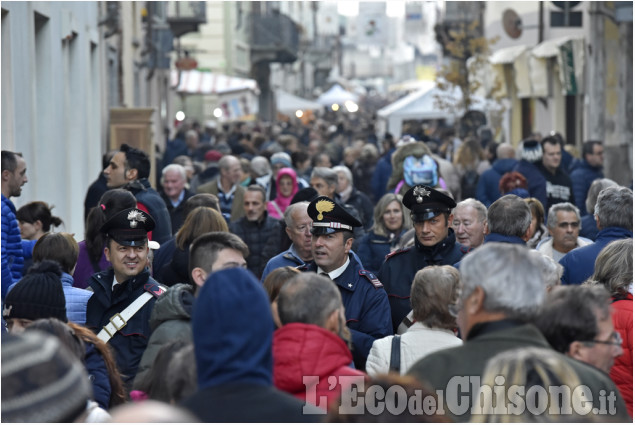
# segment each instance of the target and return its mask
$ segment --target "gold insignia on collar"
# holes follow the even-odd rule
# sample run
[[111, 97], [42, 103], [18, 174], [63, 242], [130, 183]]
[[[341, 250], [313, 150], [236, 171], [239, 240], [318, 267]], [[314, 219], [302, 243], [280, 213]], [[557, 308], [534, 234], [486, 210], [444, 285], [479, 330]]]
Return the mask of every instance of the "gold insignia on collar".
[[430, 195], [430, 191], [425, 188], [425, 187], [418, 186], [414, 188], [413, 193], [415, 196], [416, 202], [419, 203], [419, 204], [423, 202], [423, 198], [424, 196], [428, 197]]
[[321, 200], [316, 203], [316, 209], [319, 213], [317, 217], [318, 221], [323, 219], [323, 215], [322, 213], [326, 212], [330, 212], [334, 210], [334, 206], [335, 206], [333, 202], [328, 200]]
[[130, 227], [132, 228], [136, 228], [139, 221], [141, 222], [145, 222], [146, 221], [146, 217], [144, 217], [140, 210], [134, 210], [129, 212], [127, 218], [130, 222]]

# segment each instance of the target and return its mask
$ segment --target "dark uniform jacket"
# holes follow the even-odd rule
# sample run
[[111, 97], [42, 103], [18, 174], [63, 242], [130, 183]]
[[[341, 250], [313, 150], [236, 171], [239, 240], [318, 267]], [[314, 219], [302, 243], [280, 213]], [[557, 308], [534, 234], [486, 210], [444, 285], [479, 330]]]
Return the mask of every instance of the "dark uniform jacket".
[[388, 255], [379, 272], [379, 279], [385, 286], [389, 299], [392, 317], [392, 325], [395, 332], [403, 319], [412, 309], [410, 302], [410, 296], [411, 286], [416, 272], [430, 265], [452, 265], [458, 262], [470, 249], [456, 242], [454, 231], [450, 227], [447, 238], [432, 247], [423, 247], [415, 236], [415, 246], [394, 252]]
[[[481, 378], [488, 360], [501, 352], [522, 347], [534, 347], [550, 349], [550, 345], [535, 326], [510, 320], [503, 320], [476, 324], [470, 331], [467, 339], [462, 346], [443, 350], [428, 355], [413, 365], [407, 374], [429, 383], [431, 391], [444, 390], [444, 409], [452, 419], [463, 422], [470, 420], [470, 407], [472, 403], [473, 390], [472, 385], [462, 385], [455, 379], [456, 386], [447, 385], [453, 377], [473, 376]], [[554, 351], [554, 353], [575, 370], [582, 383], [590, 388], [594, 406], [600, 407], [600, 391], [605, 389], [607, 396], [612, 390], [616, 397], [617, 415], [604, 417], [610, 422], [630, 420], [627, 415], [626, 407], [615, 385], [606, 374], [597, 369]], [[463, 409], [450, 408], [461, 404]], [[571, 422], [564, 415], [562, 422]], [[450, 393], [447, 388], [454, 388], [456, 392]], [[601, 423], [606, 421], [597, 417]]]
[[[351, 332], [353, 348], [353, 357], [355, 364], [358, 369], [364, 370], [367, 357], [374, 340], [392, 334], [390, 319], [390, 308], [386, 292], [381, 283], [374, 274], [363, 269], [353, 256], [349, 255], [350, 263], [342, 274], [334, 280], [341, 294], [348, 326]], [[299, 268], [302, 271], [312, 271], [317, 272], [317, 265], [313, 261]]]
[[151, 333], [150, 318], [156, 299], [165, 290], [151, 277], [147, 268], [138, 275], [116, 286], [113, 293], [112, 288], [114, 273], [112, 268], [106, 271], [94, 274], [89, 280], [89, 285], [95, 293], [88, 301], [86, 326], [98, 334], [116, 313], [120, 313], [143, 293], [147, 291], [156, 296], [151, 299], [128, 321], [127, 325], [120, 330], [107, 343], [113, 348], [117, 365], [122, 375], [124, 382], [129, 387], [137, 372], [139, 362], [146, 348]]

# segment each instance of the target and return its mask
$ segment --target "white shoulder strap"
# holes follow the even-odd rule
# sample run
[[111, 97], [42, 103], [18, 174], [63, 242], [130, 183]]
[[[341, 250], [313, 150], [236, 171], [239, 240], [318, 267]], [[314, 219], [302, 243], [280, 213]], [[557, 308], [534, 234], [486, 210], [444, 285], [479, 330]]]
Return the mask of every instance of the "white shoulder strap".
[[116, 334], [116, 332], [124, 328], [129, 320], [154, 296], [145, 290], [140, 296], [120, 313], [118, 313], [111, 317], [109, 322], [96, 336], [106, 343]]

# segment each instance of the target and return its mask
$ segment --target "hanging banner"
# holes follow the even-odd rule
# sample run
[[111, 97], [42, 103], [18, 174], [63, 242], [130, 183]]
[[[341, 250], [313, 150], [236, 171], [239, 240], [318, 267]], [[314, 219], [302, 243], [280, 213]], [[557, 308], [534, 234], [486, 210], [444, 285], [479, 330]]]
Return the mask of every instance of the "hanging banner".
[[583, 41], [579, 40], [569, 40], [559, 46], [558, 60], [560, 79], [562, 83], [564, 95], [578, 95], [584, 93], [583, 86], [584, 46]]
[[357, 21], [357, 39], [359, 45], [380, 46], [384, 46], [389, 38], [388, 19], [385, 12], [386, 6], [384, 2], [361, 2], [359, 5], [359, 11]]

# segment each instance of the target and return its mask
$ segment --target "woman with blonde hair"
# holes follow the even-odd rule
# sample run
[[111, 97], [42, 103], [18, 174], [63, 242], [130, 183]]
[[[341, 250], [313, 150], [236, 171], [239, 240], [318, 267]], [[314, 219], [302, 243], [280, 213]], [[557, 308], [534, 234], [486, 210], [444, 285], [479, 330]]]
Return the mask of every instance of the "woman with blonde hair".
[[[461, 345], [462, 341], [455, 335], [456, 319], [450, 311], [449, 306], [455, 304], [458, 298], [460, 277], [457, 269], [451, 266], [430, 266], [418, 271], [415, 275], [411, 289], [410, 300], [413, 308], [412, 313], [414, 322], [403, 335], [389, 336], [374, 341], [366, 363], [366, 371], [372, 377], [392, 370], [404, 374], [415, 363], [421, 358], [436, 351]], [[391, 364], [392, 350], [399, 350], [400, 364]]]
[[386, 256], [395, 249], [402, 235], [407, 231], [412, 228], [412, 224], [409, 210], [402, 204], [402, 196], [394, 193], [387, 193], [380, 198], [374, 209], [374, 223], [371, 231], [362, 237], [357, 248], [357, 253], [365, 268], [370, 271], [377, 274]]
[[491, 167], [479, 142], [471, 137], [467, 137], [459, 147], [454, 156], [453, 164], [459, 175], [461, 185], [461, 191], [459, 199], [476, 198], [476, 189], [480, 176], [483, 172]]
[[221, 213], [214, 209], [207, 207], [197, 207], [189, 213], [185, 220], [183, 225], [179, 230], [175, 236], [176, 249], [171, 261], [163, 265], [157, 272], [156, 279], [163, 284], [169, 286], [179, 283], [186, 283], [190, 281], [188, 272], [189, 252], [190, 244], [199, 236], [205, 233], [216, 231], [229, 231], [227, 224]]

